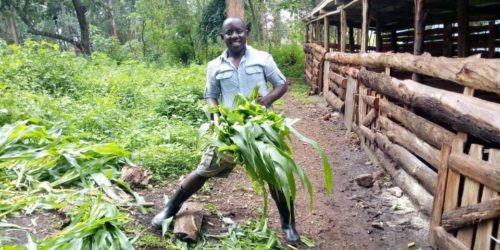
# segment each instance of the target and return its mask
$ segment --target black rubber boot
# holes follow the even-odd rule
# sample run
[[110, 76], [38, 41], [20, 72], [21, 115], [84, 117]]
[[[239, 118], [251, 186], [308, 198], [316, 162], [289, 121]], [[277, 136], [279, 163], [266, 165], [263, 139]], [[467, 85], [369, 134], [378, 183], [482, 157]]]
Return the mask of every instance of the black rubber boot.
[[300, 237], [298, 233], [295, 228], [295, 223], [294, 208], [293, 201], [291, 201], [290, 210], [287, 205], [285, 196], [283, 192], [276, 190], [273, 186], [269, 185], [271, 196], [275, 202], [277, 206], [280, 216], [281, 221], [282, 229], [286, 237], [286, 240], [290, 243], [296, 243], [300, 242]]
[[181, 185], [181, 186], [172, 197], [161, 211], [153, 218], [151, 223], [155, 227], [161, 227], [163, 221], [168, 218], [174, 216], [180, 209], [182, 205], [190, 196], [198, 191], [204, 184], [208, 179], [208, 178], [200, 175], [195, 172], [188, 175]]
[[164, 220], [175, 215], [180, 209], [182, 205], [192, 194], [192, 193], [185, 191], [181, 186], [167, 203], [163, 209], [157, 214], [155, 216], [152, 220], [151, 224], [155, 227], [161, 227]]

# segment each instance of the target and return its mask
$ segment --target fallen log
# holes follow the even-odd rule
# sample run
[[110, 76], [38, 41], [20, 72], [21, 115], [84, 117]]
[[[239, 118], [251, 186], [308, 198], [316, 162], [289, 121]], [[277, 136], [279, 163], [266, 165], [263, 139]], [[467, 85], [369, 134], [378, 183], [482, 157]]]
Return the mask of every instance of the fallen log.
[[330, 91], [324, 93], [325, 100], [331, 105], [333, 109], [341, 113], [345, 112], [344, 111], [344, 108], [345, 106], [343, 101]]
[[408, 173], [420, 182], [425, 189], [431, 194], [434, 194], [436, 183], [437, 178], [437, 174], [425, 164], [422, 162], [414, 155], [404, 148], [396, 144], [390, 142], [390, 141], [386, 136], [379, 132], [375, 133], [377, 145], [380, 148], [400, 166]]
[[398, 169], [395, 162], [386, 156], [381, 149], [377, 148], [375, 153], [379, 162], [384, 168], [389, 173], [396, 183], [410, 198], [416, 204], [418, 208], [426, 214], [429, 215], [431, 214], [432, 210], [433, 197], [411, 176], [402, 169]]
[[372, 143], [375, 141], [375, 133], [374, 133], [368, 128], [362, 125], [360, 126], [356, 125], [358, 124], [353, 123], [352, 126], [353, 131], [357, 133], [358, 135], [363, 137], [367, 139]]
[[465, 58], [431, 57], [428, 53], [418, 56], [407, 53], [348, 53], [330, 52], [326, 54], [325, 59], [335, 63], [359, 65], [367, 67], [390, 67], [395, 69], [413, 72], [452, 81], [461, 85], [500, 94], [500, 59], [484, 59], [474, 56]]
[[372, 108], [366, 115], [361, 122], [361, 123], [363, 126], [367, 126], [371, 124], [375, 119], [378, 115], [378, 111], [376, 109]]
[[375, 90], [381, 94], [389, 96], [415, 108], [424, 111], [432, 117], [445, 123], [455, 130], [465, 132], [488, 142], [500, 144], [500, 108], [500, 104], [486, 101], [476, 98], [431, 87], [409, 80], [402, 81], [382, 74], [376, 73], [361, 69], [358, 74], [358, 78], [366, 85]]
[[413, 134], [404, 128], [398, 125], [387, 118], [382, 116], [380, 116], [377, 121], [380, 127], [387, 131], [386, 134], [391, 141], [396, 143], [404, 147], [417, 155], [423, 159], [434, 167], [434, 169], [438, 169], [439, 163], [440, 152], [436, 149]]
[[175, 217], [174, 234], [177, 238], [183, 241], [192, 242], [196, 242], [200, 234], [203, 217], [202, 211], [203, 205], [199, 203], [188, 202], [184, 204], [179, 212]]
[[500, 216], [500, 197], [496, 197], [496, 198], [476, 204], [471, 205], [463, 207], [457, 208], [453, 210], [443, 213], [442, 220], [442, 226], [445, 230], [450, 231], [458, 229], [464, 227], [473, 225], [483, 221], [496, 218]]

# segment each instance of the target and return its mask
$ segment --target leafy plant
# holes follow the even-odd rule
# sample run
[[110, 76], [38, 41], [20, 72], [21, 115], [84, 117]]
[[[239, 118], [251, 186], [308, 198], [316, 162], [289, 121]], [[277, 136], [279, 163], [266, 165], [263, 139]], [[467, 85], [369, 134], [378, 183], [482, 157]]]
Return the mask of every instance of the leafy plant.
[[238, 163], [244, 166], [248, 175], [255, 185], [262, 188], [265, 199], [265, 212], [267, 207], [267, 195], [264, 186], [266, 182], [283, 192], [289, 205], [290, 199], [295, 199], [296, 189], [294, 175], [298, 176], [309, 195], [311, 207], [312, 205], [312, 186], [307, 176], [302, 169], [292, 158], [292, 151], [286, 142], [291, 132], [303, 141], [312, 145], [319, 153], [322, 158], [327, 192], [332, 190], [332, 179], [330, 163], [325, 153], [317, 143], [305, 137], [295, 130], [292, 126], [295, 121], [287, 119], [282, 115], [277, 114], [271, 110], [262, 106], [257, 102], [258, 90], [254, 89], [252, 95], [247, 99], [242, 94], [235, 96], [233, 109], [221, 105], [214, 107], [212, 111], [220, 113], [219, 124], [214, 126], [215, 138], [211, 143], [217, 150], [219, 154], [228, 153], [234, 156]]

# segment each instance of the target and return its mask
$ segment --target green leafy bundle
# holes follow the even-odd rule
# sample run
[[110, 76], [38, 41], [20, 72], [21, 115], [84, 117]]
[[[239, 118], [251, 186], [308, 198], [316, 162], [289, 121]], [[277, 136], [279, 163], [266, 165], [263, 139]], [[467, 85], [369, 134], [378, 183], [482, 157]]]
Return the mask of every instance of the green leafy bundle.
[[294, 179], [294, 175], [298, 176], [309, 195], [310, 204], [312, 208], [312, 185], [304, 171], [292, 158], [292, 151], [286, 141], [291, 132], [301, 140], [312, 145], [320, 155], [322, 159], [327, 192], [331, 192], [332, 186], [332, 176], [330, 163], [325, 153], [316, 141], [306, 138], [291, 126], [298, 120], [290, 120], [259, 104], [257, 100], [258, 92], [256, 88], [248, 99], [239, 94], [234, 100], [234, 108], [229, 108], [221, 105], [211, 110], [220, 114], [219, 124], [214, 126], [216, 135], [212, 143], [219, 155], [226, 153], [234, 156], [237, 162], [245, 167], [247, 174], [251, 179], [256, 187], [262, 188], [265, 199], [265, 211], [267, 207], [267, 194], [263, 186], [266, 182], [284, 192], [288, 204], [290, 204], [290, 197], [295, 200], [296, 192], [296, 187]]

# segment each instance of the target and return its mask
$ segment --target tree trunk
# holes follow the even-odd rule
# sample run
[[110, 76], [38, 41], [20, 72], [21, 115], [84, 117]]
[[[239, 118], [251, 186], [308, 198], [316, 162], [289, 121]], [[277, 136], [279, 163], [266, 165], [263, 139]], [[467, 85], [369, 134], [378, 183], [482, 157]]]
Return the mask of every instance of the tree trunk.
[[255, 10], [254, 3], [253, 5], [253, 0], [248, 0], [248, 6], [250, 10], [252, 17], [252, 24], [253, 28], [252, 29], [252, 33], [255, 34], [256, 42], [260, 42], [259, 43], [263, 41], [262, 26], [261, 22], [260, 21], [260, 17]]
[[108, 7], [110, 15], [112, 30], [113, 36], [116, 37], [117, 40], [119, 40], [119, 36], [115, 20], [115, 18], [113, 10], [113, 0], [107, 0]]
[[244, 19], [244, 1], [242, 0], [226, 0], [226, 4], [227, 14], [228, 17], [240, 17]]
[[90, 41], [90, 37], [89, 26], [85, 16], [86, 11], [86, 7], [82, 5], [80, 0], [72, 0], [73, 5], [75, 9], [80, 29], [80, 33], [81, 37], [80, 40], [82, 52], [87, 55], [91, 55]]
[[18, 35], [17, 30], [16, 24], [15, 17], [12, 12], [12, 14], [8, 16], [10, 17], [8, 18], [9, 22], [9, 29], [11, 33], [15, 44], [20, 44]]
[[448, 231], [455, 230], [466, 226], [470, 226], [477, 223], [491, 219], [497, 218], [500, 214], [500, 196], [492, 199], [476, 204], [458, 208], [448, 212], [445, 212], [442, 217], [442, 226]]

